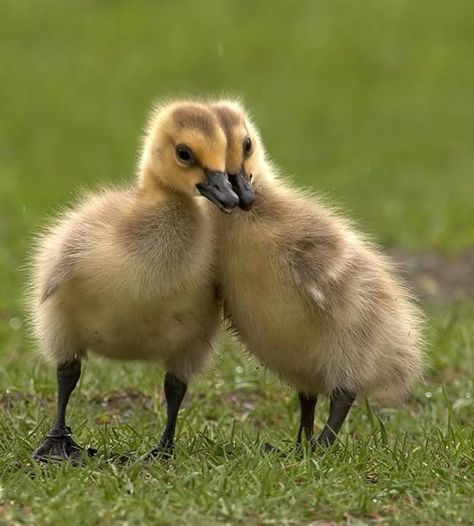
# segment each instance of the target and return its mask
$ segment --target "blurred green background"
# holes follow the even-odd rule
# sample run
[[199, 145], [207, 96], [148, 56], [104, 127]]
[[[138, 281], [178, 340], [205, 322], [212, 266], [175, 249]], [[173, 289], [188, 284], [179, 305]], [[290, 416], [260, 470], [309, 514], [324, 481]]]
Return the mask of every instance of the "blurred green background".
[[344, 0], [259, 2], [208, 0], [204, 2], [46, 1], [2, 0], [0, 18], [1, 108], [0, 131], [0, 268], [2, 296], [10, 297], [18, 285], [16, 267], [22, 262], [25, 236], [54, 207], [68, 199], [79, 185], [95, 185], [102, 181], [128, 180], [133, 174], [139, 135], [151, 102], [159, 96], [241, 94], [260, 127], [270, 154], [286, 173], [294, 174], [298, 181], [329, 193], [383, 243], [418, 249], [431, 247], [453, 251], [474, 242], [474, 81], [472, 1], [422, 3], [406, 0], [349, 2]]
[[[328, 194], [382, 244], [414, 253], [430, 252], [457, 255], [474, 244], [474, 5], [471, 0], [416, 2], [412, 0], [232, 1], [68, 1], [0, 0], [0, 392], [28, 392], [28, 396], [51, 397], [44, 413], [23, 405], [11, 409], [11, 425], [5, 429], [3, 447], [9, 449], [11, 437], [23, 430], [29, 443], [20, 442], [25, 458], [41, 433], [34, 426], [44, 426], [53, 406], [54, 381], [50, 370], [38, 365], [22, 324], [21, 293], [25, 281], [21, 268], [27, 258], [31, 237], [44, 223], [46, 217], [72, 199], [79, 186], [95, 187], [107, 181], [128, 183], [133, 176], [139, 139], [149, 106], [159, 97], [241, 95], [259, 126], [272, 159], [300, 184]], [[429, 338], [439, 346], [431, 358], [435, 366], [427, 381], [433, 383], [435, 417], [421, 404], [412, 409], [427, 420], [420, 442], [435, 432], [428, 425], [439, 426], [453, 410], [466, 411], [472, 366], [472, 325], [474, 318], [471, 299], [460, 306], [447, 300], [444, 311], [433, 313]], [[96, 364], [84, 384], [82, 396], [97, 396], [101, 389], [115, 389], [134, 382], [148, 392], [156, 386], [139, 367]], [[259, 385], [255, 372], [231, 353], [220, 365], [227, 387]], [[35, 501], [35, 488], [19, 500], [33, 522], [53, 520]], [[462, 501], [458, 509], [468, 510], [457, 480], [438, 505], [448, 513], [451, 491]], [[357, 500], [348, 504], [351, 513], [380, 508], [365, 494], [364, 506]], [[271, 396], [260, 408], [259, 418], [277, 418]], [[196, 389], [213, 391], [216, 380], [205, 376]], [[283, 525], [285, 519], [268, 508], [266, 517]], [[358, 481], [341, 472], [341, 488]], [[16, 460], [11, 454], [4, 469], [13, 470]], [[183, 500], [183, 510], [204, 510]], [[26, 483], [11, 473], [10, 486]], [[322, 509], [339, 509], [329, 497]], [[76, 417], [88, 419], [85, 406]], [[43, 497], [47, 498], [57, 490], [52, 485]], [[303, 496], [301, 511], [294, 512], [306, 518]], [[440, 385], [447, 384], [449, 404]], [[342, 520], [344, 509], [334, 513]], [[378, 502], [391, 502], [388, 495]]]

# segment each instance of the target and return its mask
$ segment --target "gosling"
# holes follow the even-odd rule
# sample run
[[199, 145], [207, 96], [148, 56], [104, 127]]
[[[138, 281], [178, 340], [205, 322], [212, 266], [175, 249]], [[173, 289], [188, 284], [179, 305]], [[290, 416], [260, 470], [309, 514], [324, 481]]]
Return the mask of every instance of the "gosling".
[[[219, 234], [220, 291], [226, 315], [241, 340], [256, 357], [298, 391], [300, 406], [300, 424], [296, 441], [301, 444], [303, 431], [312, 447], [332, 445], [356, 397], [373, 399], [383, 403], [400, 403], [422, 373], [423, 353], [423, 316], [411, 295], [399, 279], [394, 264], [346, 220], [320, 200], [293, 188], [279, 178], [275, 169], [268, 161], [258, 132], [240, 104], [231, 100], [209, 104], [227, 135], [228, 146], [226, 170], [240, 201], [238, 206], [251, 212], [218, 218]], [[318, 438], [313, 435], [314, 413], [319, 394], [330, 396], [329, 418]]]
[[201, 103], [175, 102], [156, 107], [152, 112], [145, 135], [135, 183], [126, 189], [107, 189], [88, 197], [74, 209], [66, 212], [40, 237], [32, 265], [31, 314], [35, 334], [44, 355], [57, 366], [57, 411], [53, 425], [43, 442], [32, 455], [38, 460], [69, 460], [80, 464], [84, 451], [73, 439], [66, 423], [66, 406], [81, 374], [81, 361], [89, 351], [111, 358], [126, 360], [160, 360], [166, 368], [164, 389], [167, 405], [167, 421], [162, 435], [151, 455], [168, 454], [172, 451], [177, 415], [191, 376], [200, 370], [219, 322], [219, 309], [216, 295], [215, 234], [207, 204], [211, 200], [221, 211], [230, 212], [239, 201], [225, 173], [226, 139], [215, 114]]

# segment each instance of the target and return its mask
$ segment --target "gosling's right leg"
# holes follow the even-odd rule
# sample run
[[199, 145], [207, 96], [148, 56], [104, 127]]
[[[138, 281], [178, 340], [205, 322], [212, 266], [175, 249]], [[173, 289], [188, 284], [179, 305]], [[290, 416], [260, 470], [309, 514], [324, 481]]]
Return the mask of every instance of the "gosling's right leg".
[[76, 358], [71, 361], [66, 363], [59, 364], [57, 368], [57, 380], [58, 388], [56, 416], [52, 427], [48, 433], [44, 441], [33, 453], [33, 459], [40, 461], [47, 461], [52, 460], [56, 461], [69, 460], [75, 464], [80, 464], [82, 457], [82, 448], [71, 438], [71, 428], [66, 425], [66, 410], [69, 399], [72, 392], [76, 386], [81, 374], [81, 361]]
[[356, 397], [355, 394], [345, 389], [337, 389], [331, 394], [330, 401], [330, 410], [327, 422], [314, 445], [319, 445], [327, 447], [333, 445], [336, 439], [336, 437], [354, 402]]

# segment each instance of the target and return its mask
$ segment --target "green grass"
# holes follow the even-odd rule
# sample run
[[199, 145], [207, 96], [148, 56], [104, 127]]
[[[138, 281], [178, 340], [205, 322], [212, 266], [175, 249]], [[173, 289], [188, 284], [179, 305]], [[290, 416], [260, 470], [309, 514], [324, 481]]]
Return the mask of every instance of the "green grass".
[[[430, 370], [407, 406], [377, 412], [360, 403], [341, 433], [341, 444], [324, 457], [305, 453], [303, 458], [260, 454], [260, 444], [267, 440], [289, 449], [297, 427], [297, 405], [294, 395], [227, 341], [219, 345], [211, 369], [194, 383], [179, 422], [177, 454], [172, 461], [119, 466], [106, 459], [111, 451], [146, 451], [159, 434], [165, 417], [160, 392], [162, 371], [138, 364], [125, 366], [91, 357], [71, 406], [71, 423], [80, 442], [99, 448], [99, 457], [82, 467], [33, 465], [28, 458], [49, 425], [54, 408], [54, 373], [39, 360], [27, 335], [21, 304], [24, 265], [31, 236], [50, 212], [69, 200], [79, 186], [94, 186], [104, 181], [126, 181], [133, 173], [138, 137], [150, 102], [157, 96], [232, 93], [242, 95], [256, 118], [272, 158], [299, 183], [328, 193], [382, 243], [410, 250], [432, 250], [455, 253], [474, 244], [473, 138], [474, 134], [473, 4], [467, 0], [454, 3], [362, 0], [282, 1], [277, 3], [219, 0], [201, 2], [94, 1], [72, 2], [5, 0], [0, 4], [0, 61], [2, 65], [0, 147], [0, 524], [309, 524], [320, 519], [340, 524], [473, 524], [473, 392], [474, 303], [469, 298], [458, 304], [445, 297], [439, 306], [428, 304]], [[327, 408], [324, 402], [317, 413], [320, 426]]]
[[[440, 314], [432, 333], [432, 342], [437, 351], [434, 368], [407, 407], [374, 413], [361, 403], [355, 408], [341, 436], [341, 444], [325, 456], [310, 455], [282, 457], [261, 454], [261, 443], [268, 440], [285, 449], [290, 448], [297, 426], [297, 404], [293, 394], [269, 376], [261, 373], [243, 354], [233, 352], [224, 345], [214, 366], [194, 384], [179, 423], [176, 457], [170, 462], [136, 462], [124, 467], [107, 460], [111, 452], [148, 451], [164, 423], [164, 411], [158, 391], [161, 375], [139, 365], [104, 364], [92, 359], [86, 366], [82, 385], [72, 404], [71, 421], [81, 443], [99, 448], [99, 457], [80, 468], [62, 466], [35, 467], [29, 460], [31, 451], [47, 428], [54, 408], [54, 385], [51, 374], [39, 366], [32, 367], [29, 357], [13, 351], [22, 343], [19, 334], [2, 368], [8, 386], [14, 386], [3, 399], [4, 413], [0, 427], [2, 457], [0, 461], [5, 502], [2, 516], [7, 520], [38, 524], [114, 524], [121, 521], [128, 524], [303, 524], [324, 519], [344, 522], [349, 516], [363, 524], [383, 518], [386, 524], [467, 524], [472, 513], [472, 469], [474, 439], [471, 428], [474, 410], [470, 396], [472, 385], [466, 378], [474, 344], [473, 307], [459, 305]], [[328, 407], [323, 403], [318, 412], [318, 426], [322, 425]], [[126, 397], [117, 391], [133, 387]]]

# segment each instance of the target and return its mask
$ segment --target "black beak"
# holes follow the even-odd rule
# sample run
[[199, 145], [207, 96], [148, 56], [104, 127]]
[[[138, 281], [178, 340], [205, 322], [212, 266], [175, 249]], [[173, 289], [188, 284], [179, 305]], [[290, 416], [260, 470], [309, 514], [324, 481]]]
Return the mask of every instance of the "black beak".
[[225, 172], [217, 171], [212, 171], [206, 170], [207, 182], [196, 185], [199, 192], [217, 206], [221, 210], [228, 213], [239, 203], [239, 198], [233, 190], [230, 182]]
[[247, 211], [251, 209], [254, 203], [255, 199], [255, 195], [249, 178], [244, 169], [242, 168], [240, 172], [234, 175], [229, 175], [229, 179], [232, 185], [233, 190], [237, 195], [239, 199], [239, 207], [244, 210]]

